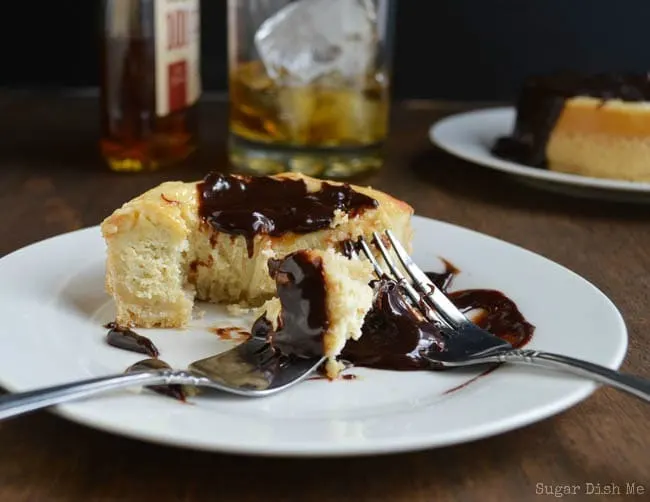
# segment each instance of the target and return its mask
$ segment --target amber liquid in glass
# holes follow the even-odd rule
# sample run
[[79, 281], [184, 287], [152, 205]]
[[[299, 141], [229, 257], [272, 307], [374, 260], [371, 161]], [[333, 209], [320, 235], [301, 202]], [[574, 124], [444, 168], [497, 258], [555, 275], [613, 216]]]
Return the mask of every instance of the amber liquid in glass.
[[181, 161], [189, 156], [196, 148], [198, 124], [198, 116], [196, 104], [162, 117], [156, 115], [155, 56], [154, 37], [113, 37], [105, 36], [103, 42], [103, 78], [101, 96], [101, 130], [100, 150], [112, 170], [120, 171], [135, 171], [152, 170]]
[[361, 77], [356, 85], [352, 86], [318, 83], [306, 86], [278, 86], [266, 73], [260, 61], [240, 65], [230, 77], [231, 121], [231, 131], [248, 140], [302, 147], [353, 147], [373, 145], [384, 140], [387, 131], [388, 91], [373, 75]]
[[[313, 175], [330, 174], [344, 178], [355, 171], [366, 171], [380, 166], [381, 159], [375, 148], [379, 148], [386, 138], [388, 127], [389, 103], [389, 90], [379, 74], [360, 76], [354, 83], [326, 80], [303, 86], [279, 85], [268, 76], [260, 61], [239, 64], [229, 76], [230, 105], [230, 130], [235, 142], [242, 139], [247, 145], [237, 145], [233, 161], [237, 164], [237, 151], [246, 156], [240, 163], [261, 174], [286, 170], [299, 171]], [[284, 166], [272, 152], [251, 154], [256, 145], [286, 149], [285, 156], [292, 165]], [[335, 173], [326, 173], [335, 164]]]

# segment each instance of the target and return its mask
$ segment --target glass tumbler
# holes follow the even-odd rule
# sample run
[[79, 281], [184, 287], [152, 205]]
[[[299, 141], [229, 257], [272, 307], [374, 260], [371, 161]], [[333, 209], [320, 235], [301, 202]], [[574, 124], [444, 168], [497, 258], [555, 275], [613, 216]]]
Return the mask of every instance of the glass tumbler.
[[382, 152], [389, 125], [392, 44], [395, 0], [228, 0], [229, 106], [230, 158], [235, 170], [260, 175], [291, 171], [324, 178], [349, 178], [380, 168], [383, 161]]

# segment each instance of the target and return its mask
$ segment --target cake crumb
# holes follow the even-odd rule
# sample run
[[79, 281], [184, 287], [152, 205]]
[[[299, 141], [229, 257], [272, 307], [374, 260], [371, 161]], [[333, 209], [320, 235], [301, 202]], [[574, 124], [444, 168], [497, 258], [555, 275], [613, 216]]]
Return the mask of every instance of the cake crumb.
[[226, 309], [230, 315], [239, 316], [249, 314], [255, 311], [255, 309], [250, 307], [245, 307], [241, 305], [237, 304], [230, 304], [226, 306]]
[[337, 208], [334, 212], [334, 216], [330, 224], [330, 228], [334, 229], [339, 226], [343, 225], [349, 221], [349, 217], [347, 213]]

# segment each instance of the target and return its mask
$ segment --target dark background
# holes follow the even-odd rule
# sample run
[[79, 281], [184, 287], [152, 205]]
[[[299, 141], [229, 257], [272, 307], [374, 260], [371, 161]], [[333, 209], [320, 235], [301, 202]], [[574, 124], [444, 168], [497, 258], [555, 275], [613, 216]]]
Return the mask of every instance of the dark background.
[[[569, 68], [588, 71], [617, 70], [644, 71], [650, 67], [650, 1], [644, 0], [397, 0], [394, 94], [398, 98], [428, 98], [462, 100], [499, 100], [513, 97], [522, 78], [529, 73]], [[98, 85], [98, 41], [101, 0], [5, 0], [0, 8], [0, 41], [3, 61], [0, 65], [0, 85], [14, 87], [85, 87]], [[204, 89], [220, 91], [226, 90], [226, 0], [202, 0], [202, 52]]]

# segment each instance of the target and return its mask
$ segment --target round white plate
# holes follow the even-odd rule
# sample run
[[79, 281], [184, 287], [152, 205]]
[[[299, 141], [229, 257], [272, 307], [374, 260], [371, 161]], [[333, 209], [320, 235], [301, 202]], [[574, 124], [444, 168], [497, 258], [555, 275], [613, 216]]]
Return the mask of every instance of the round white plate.
[[503, 107], [469, 112], [453, 115], [437, 122], [430, 128], [429, 135], [432, 142], [449, 153], [468, 161], [514, 175], [544, 188], [580, 196], [628, 200], [638, 202], [650, 202], [650, 183], [646, 183], [590, 177], [547, 170], [524, 165], [499, 158], [491, 152], [491, 148], [499, 137], [506, 136], [512, 132], [516, 116], [513, 107]]
[[[213, 395], [193, 398], [189, 405], [146, 391], [123, 391], [57, 407], [57, 413], [78, 423], [130, 437], [179, 446], [216, 451], [264, 455], [309, 456], [377, 454], [437, 447], [483, 438], [529, 424], [559, 412], [585, 398], [597, 387], [592, 382], [575, 377], [520, 366], [502, 367], [456, 391], [448, 392], [481, 372], [477, 369], [455, 372], [398, 372], [351, 368], [357, 379], [336, 381], [310, 380], [279, 395], [255, 399]], [[103, 288], [105, 247], [98, 228], [94, 227], [48, 239], [0, 259], [0, 384], [13, 392], [119, 372], [144, 356], [109, 347], [105, 342], [103, 324], [113, 319], [113, 305]], [[590, 283], [566, 269], [531, 252], [475, 232], [430, 219], [414, 217], [414, 257], [427, 270], [442, 270], [438, 256], [448, 259], [462, 270], [454, 289], [473, 287], [500, 289], [514, 299], [528, 320], [538, 327], [529, 348], [559, 352], [616, 368], [623, 360], [628, 343], [624, 322], [614, 305]], [[192, 361], [231, 347], [233, 342], [223, 341], [209, 331], [210, 325], [250, 327], [250, 320], [228, 316], [221, 307], [200, 305], [207, 313], [185, 330], [138, 330], [153, 339], [161, 351], [161, 358], [176, 367], [185, 367]]]

